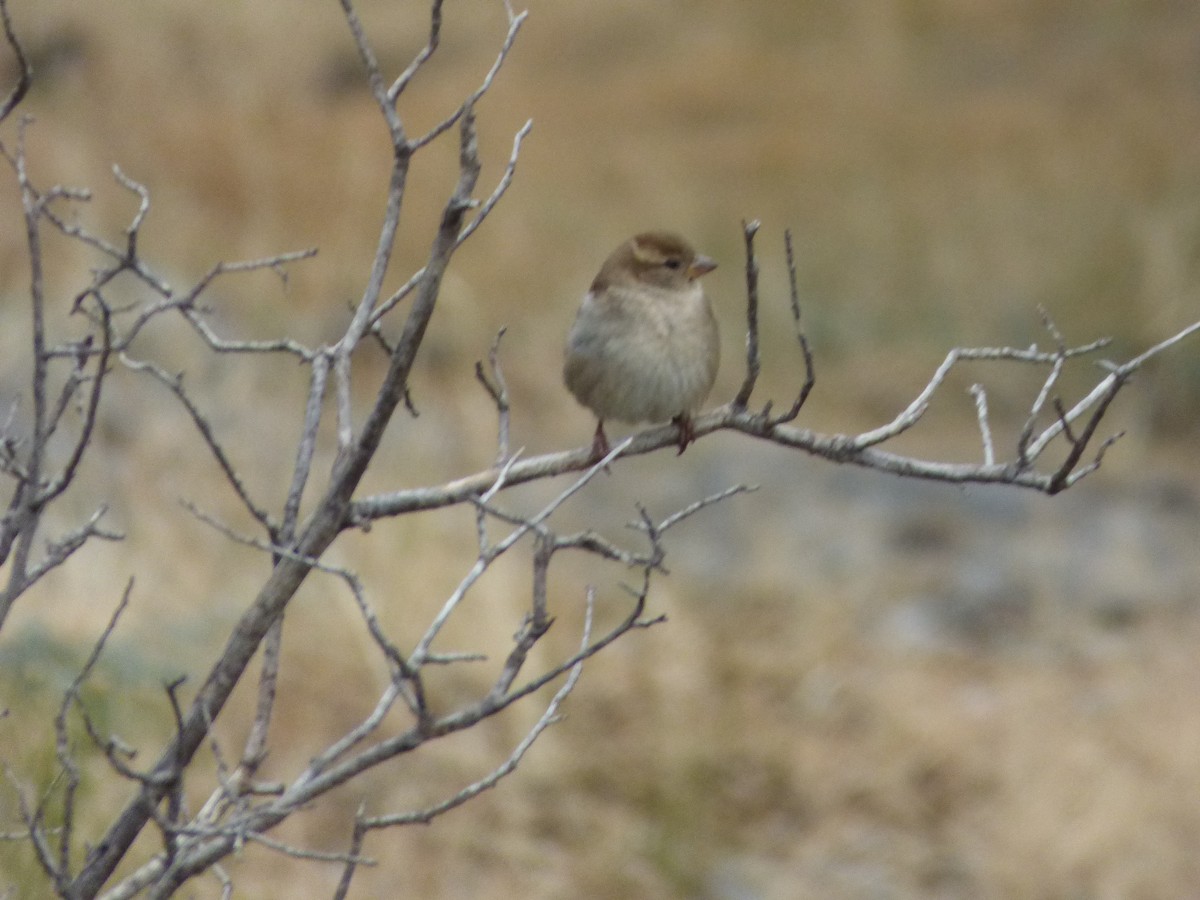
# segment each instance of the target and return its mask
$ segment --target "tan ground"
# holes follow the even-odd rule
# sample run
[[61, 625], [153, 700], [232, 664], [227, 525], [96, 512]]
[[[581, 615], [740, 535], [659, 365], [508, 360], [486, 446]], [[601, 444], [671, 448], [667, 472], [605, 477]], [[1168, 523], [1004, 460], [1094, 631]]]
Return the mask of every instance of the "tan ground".
[[[716, 436], [677, 459], [666, 454], [620, 466], [565, 513], [619, 535], [640, 497], [661, 514], [738, 480], [765, 487], [679, 529], [651, 601], [670, 621], [623, 641], [589, 665], [566, 713], [500, 788], [430, 826], [374, 837], [353, 896], [576, 898], [1170, 898], [1195, 896], [1200, 882], [1200, 684], [1199, 535], [1200, 351], [1194, 341], [1162, 360], [1126, 394], [1113, 424], [1131, 430], [1095, 478], [1061, 498], [900, 483]], [[583, 444], [592, 425], [558, 383], [559, 347], [578, 295], [609, 246], [645, 226], [678, 227], [724, 264], [708, 281], [720, 305], [726, 354], [716, 399], [730, 397], [741, 375], [740, 219], [762, 218], [768, 395], [785, 397], [797, 378], [782, 302], [782, 228], [794, 228], [805, 311], [821, 377], [803, 424], [837, 432], [878, 424], [906, 404], [950, 345], [1040, 341], [1039, 304], [1078, 342], [1111, 332], [1124, 356], [1196, 319], [1200, 215], [1200, 5], [1136, 0], [669, 2], [536, 2], [509, 64], [480, 110], [486, 183], [495, 178], [522, 121], [535, 120], [511, 193], [457, 260], [413, 385], [422, 418], [396, 427], [369, 487], [432, 483], [488, 464], [493, 415], [470, 370], [504, 324], [516, 443], [534, 452]], [[108, 175], [115, 161], [155, 198], [141, 247], [176, 284], [188, 283], [215, 262], [319, 245], [319, 258], [293, 271], [286, 291], [269, 275], [224, 282], [210, 299], [231, 332], [331, 340], [364, 282], [381, 210], [388, 154], [335, 3], [180, 4], [14, 3], [14, 16], [44, 76], [29, 101], [35, 179], [94, 187], [88, 221], [119, 231], [134, 208]], [[175, 502], [183, 495], [237, 522], [236, 507], [160, 389], [122, 375], [74, 515], [107, 498], [128, 542], [90, 548], [16, 611], [0, 643], [0, 747], [27, 772], [53, 764], [38, 710], [70, 674], [131, 573], [137, 576], [132, 612], [93, 693], [112, 726], [150, 754], [171, 726], [158, 684], [182, 671], [197, 680], [263, 573], [264, 563], [191, 519]], [[352, 604], [332, 583], [315, 582], [293, 607], [272, 777], [284, 778], [366, 710], [345, 699], [374, 688], [378, 673]], [[469, 513], [389, 523], [337, 546], [336, 557], [363, 572], [388, 627], [408, 641], [470, 564]], [[363, 794], [378, 811], [430, 803], [486, 772], [509, 752], [539, 711], [535, 706], [405, 759], [289, 826], [280, 838], [340, 850]], [[286, 473], [275, 442], [296, 432], [301, 386], [294, 365], [217, 367], [190, 342], [162, 331], [145, 342], [212, 399], [254, 400], [251, 414], [231, 404], [217, 418], [264, 496], [281, 496]], [[498, 3], [447, 3], [444, 45], [401, 108], [416, 132], [448, 112], [488, 68], [504, 27]], [[977, 454], [966, 384], [983, 379], [1010, 441], [1035, 382], [990, 365], [959, 378], [910, 448], [961, 460]], [[11, 178], [0, 179], [0, 388], [5, 404], [21, 388], [25, 266]], [[249, 848], [227, 868], [246, 897], [328, 897], [338, 869]], [[516, 564], [488, 577], [453, 640], [502, 653], [529, 587]], [[414, 171], [396, 282], [421, 260], [454, 164], [436, 151]], [[424, 41], [423, 3], [378, 1], [362, 9], [381, 56], [396, 71]], [[606, 616], [624, 602], [617, 573], [565, 566], [555, 587], [555, 649], [575, 640], [584, 582], [596, 579]], [[0, 896], [42, 897], [29, 859], [1, 846]], [[55, 241], [68, 263], [50, 282], [65, 292], [89, 260]], [[462, 674], [436, 685], [446, 705], [475, 686]], [[240, 695], [222, 734], [232, 747], [250, 699]], [[96, 788], [96, 806], [117, 805], [126, 791]], [[14, 821], [10, 795], [0, 793], [0, 831]], [[194, 883], [190, 897], [219, 896], [212, 878]]]

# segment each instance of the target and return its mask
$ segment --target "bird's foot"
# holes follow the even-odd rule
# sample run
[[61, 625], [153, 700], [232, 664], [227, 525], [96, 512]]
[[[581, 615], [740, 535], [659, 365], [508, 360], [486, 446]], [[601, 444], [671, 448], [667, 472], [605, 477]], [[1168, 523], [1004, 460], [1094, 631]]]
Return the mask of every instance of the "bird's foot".
[[694, 441], [696, 436], [692, 419], [687, 413], [682, 413], [672, 419], [672, 421], [679, 429], [679, 449], [677, 455], [681, 455], [686, 449], [688, 445]]
[[611, 450], [608, 440], [603, 428], [603, 420], [599, 420], [594, 434], [592, 446], [591, 457], [592, 462], [597, 462], [609, 454]]

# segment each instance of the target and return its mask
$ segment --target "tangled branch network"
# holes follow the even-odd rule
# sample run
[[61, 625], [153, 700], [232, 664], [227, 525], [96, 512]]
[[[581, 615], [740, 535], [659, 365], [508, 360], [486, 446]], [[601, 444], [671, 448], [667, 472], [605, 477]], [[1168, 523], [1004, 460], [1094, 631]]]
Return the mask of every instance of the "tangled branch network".
[[[472, 92], [427, 133], [411, 136], [396, 106], [440, 46], [443, 2], [432, 0], [426, 44], [396, 77], [386, 77], [351, 0], [339, 1], [393, 151], [376, 253], [340, 337], [326, 345], [310, 347], [286, 335], [268, 341], [230, 338], [204, 303], [215, 287], [250, 271], [286, 272], [315, 255], [313, 248], [211, 267], [196, 283], [176, 289], [141, 252], [140, 239], [150, 206], [150, 191], [118, 168], [113, 177], [137, 204], [132, 219], [116, 242], [78, 223], [75, 211], [91, 197], [85, 189], [37, 186], [30, 174], [25, 140], [29, 119], [16, 121], [16, 137], [0, 146], [19, 187], [31, 276], [28, 295], [32, 321], [26, 424], [12, 411], [0, 419], [0, 472], [9, 494], [0, 525], [0, 561], [8, 570], [0, 595], [0, 630], [15, 603], [92, 540], [121, 540], [102, 506], [75, 527], [48, 538], [47, 512], [80, 482], [113, 374], [122, 369], [162, 386], [255, 529], [247, 534], [191, 503], [192, 513], [231, 540], [262, 551], [265, 573], [191, 697], [169, 683], [162, 712], [174, 724], [171, 739], [155, 751], [142, 751], [99, 727], [82, 694], [131, 599], [132, 581], [55, 714], [57, 773], [49, 785], [4, 760], [22, 822], [7, 838], [22, 841], [60, 897], [166, 897], [202, 873], [233, 889], [221, 861], [246, 846], [342, 868], [337, 897], [345, 895], [357, 870], [375, 862], [364, 853], [369, 834], [434, 818], [479, 796], [517, 768], [531, 745], [554, 723], [588, 660], [622, 637], [663, 621], [647, 609], [652, 580], [664, 571], [665, 537], [677, 524], [751, 488], [735, 485], [659, 519], [637, 508], [631, 544], [594, 532], [560, 532], [556, 517], [601, 472], [615, 470], [623, 459], [678, 445], [676, 425], [643, 428], [596, 461], [589, 446], [529, 457], [511, 446], [510, 398], [497, 337], [475, 375], [497, 410], [496, 450], [490, 467], [443, 483], [363, 495], [360, 483], [398, 410], [411, 404], [411, 377], [449, 264], [459, 248], [487, 221], [512, 182], [531, 122], [516, 130], [507, 162], [493, 186], [477, 198], [480, 169], [476, 111], [501, 73], [527, 15], [504, 5], [506, 28], [495, 58]], [[791, 237], [785, 234], [791, 320], [803, 374], [787, 407], [754, 401], [760, 370], [757, 222], [744, 223], [747, 329], [744, 378], [733, 400], [694, 419], [695, 439], [727, 430], [829, 459], [903, 476], [944, 481], [1007, 484], [1055, 494], [1096, 470], [1118, 435], [1101, 436], [1102, 423], [1115, 398], [1142, 365], [1200, 331], [1198, 321], [1125, 363], [1105, 362], [1093, 388], [1070, 404], [1057, 394], [1065, 368], [1104, 349], [1106, 341], [1070, 346], [1047, 315], [1048, 347], [953, 348], [910, 404], [886, 425], [860, 434], [822, 434], [795, 425], [816, 383], [814, 355], [803, 327]], [[385, 672], [358, 722], [334, 740], [312, 748], [306, 764], [271, 781], [263, 777], [280, 683], [284, 618], [298, 589], [311, 575], [328, 579], [351, 598]], [[208, 414], [206, 399], [163, 363], [145, 354], [138, 339], [152, 323], [183, 328], [217, 358], [293, 358], [308, 378], [299, 438], [276, 454], [292, 463], [285, 493], [275, 498], [237, 469], [235, 441]], [[345, 849], [298, 848], [271, 836], [272, 829], [348, 783], [429, 743], [469, 729], [536, 694], [545, 702], [535, 723], [495, 767], [461, 789], [414, 809], [374, 810], [364, 804], [347, 828]], [[358, 572], [328, 561], [327, 551], [340, 534], [395, 517], [458, 506], [472, 510], [475, 559], [420, 633], [399, 638], [385, 627]], [[955, 367], [980, 359], [1046, 370], [1013, 447], [996, 447], [984, 386], [971, 388], [982, 450], [976, 464], [949, 463], [891, 452], [887, 444], [918, 425]], [[509, 647], [478, 694], [445, 712], [430, 702], [430, 681], [449, 667], [490, 665], [481, 653], [447, 648], [446, 627], [497, 560], [526, 552], [532, 587]], [[566, 654], [532, 653], [552, 627], [547, 584], [554, 563], [566, 551], [592, 556], [638, 574], [615, 621], [605, 622], [590, 588], [581, 590], [582, 629]], [[457, 154], [458, 165], [424, 262], [392, 292], [386, 292], [412, 160], [441, 147]], [[85, 323], [85, 336], [59, 341], [48, 324], [44, 234], [49, 230], [88, 248], [103, 261], [70, 299], [69, 310]], [[89, 778], [126, 781], [131, 797], [120, 810], [86, 810], [108, 822], [101, 834], [81, 834]], [[255, 689], [256, 704], [237, 748], [219, 742], [212, 727], [243, 680]], [[31, 73], [4, 0], [0, 0], [5, 39], [22, 76], [0, 106], [0, 121], [10, 118], [28, 91]], [[561, 490], [531, 514], [505, 508], [505, 493], [516, 486], [565, 476]], [[364, 348], [387, 355], [383, 373], [358, 363]], [[135, 286], [141, 300], [116, 302], [117, 284]], [[335, 440], [327, 459], [318, 449], [323, 425]], [[204, 775], [205, 747], [216, 776]]]

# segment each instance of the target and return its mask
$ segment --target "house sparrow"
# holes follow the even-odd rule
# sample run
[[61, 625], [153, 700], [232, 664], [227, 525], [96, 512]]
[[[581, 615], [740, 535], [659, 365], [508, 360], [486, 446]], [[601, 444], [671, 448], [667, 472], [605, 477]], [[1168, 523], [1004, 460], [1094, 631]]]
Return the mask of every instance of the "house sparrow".
[[694, 438], [692, 416], [710, 392], [719, 364], [719, 344], [716, 320], [698, 279], [717, 266], [712, 259], [699, 254], [682, 238], [666, 232], [646, 232], [618, 246], [607, 259], [584, 297], [566, 342], [564, 382], [578, 401], [598, 416], [592, 451], [597, 459], [610, 451], [602, 423], [609, 418], [632, 424], [670, 420], [679, 426], [679, 454]]

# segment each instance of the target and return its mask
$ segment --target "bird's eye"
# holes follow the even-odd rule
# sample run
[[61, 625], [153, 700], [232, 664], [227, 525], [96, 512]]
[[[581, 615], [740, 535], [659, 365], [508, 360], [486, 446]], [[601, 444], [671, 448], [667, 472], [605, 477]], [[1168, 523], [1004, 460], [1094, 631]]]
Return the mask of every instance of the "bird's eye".
[[663, 265], [667, 268], [674, 271], [679, 270], [682, 266], [681, 260], [677, 258], [669, 258], [664, 261]]

